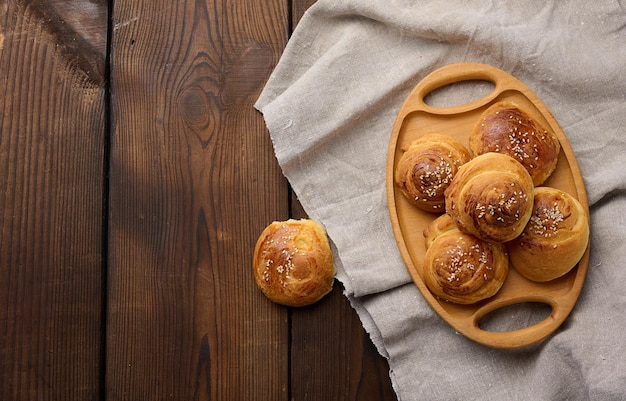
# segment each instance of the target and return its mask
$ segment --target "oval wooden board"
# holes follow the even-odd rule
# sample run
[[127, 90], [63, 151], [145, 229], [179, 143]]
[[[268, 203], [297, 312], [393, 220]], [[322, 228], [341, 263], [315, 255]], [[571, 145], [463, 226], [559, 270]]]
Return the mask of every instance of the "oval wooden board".
[[[583, 181], [575, 156], [565, 135], [555, 119], [540, 99], [521, 82], [503, 71], [487, 65], [475, 63], [459, 63], [446, 66], [430, 74], [419, 83], [408, 96], [400, 110], [394, 124], [390, 141], [386, 171], [387, 195], [392, 226], [398, 247], [413, 281], [432, 308], [455, 330], [478, 343], [497, 348], [514, 348], [526, 346], [542, 340], [554, 332], [565, 320], [574, 306], [582, 288], [588, 266], [589, 248], [576, 267], [563, 277], [547, 283], [536, 283], [525, 279], [511, 268], [504, 284], [498, 294], [491, 298], [473, 305], [459, 305], [439, 299], [430, 292], [422, 280], [421, 272], [425, 250], [423, 230], [437, 215], [419, 210], [410, 204], [395, 186], [393, 176], [398, 161], [407, 145], [418, 137], [431, 132], [447, 134], [460, 140], [464, 145], [468, 147], [468, 136], [481, 113], [492, 104], [501, 101], [513, 101], [529, 110], [532, 117], [555, 131], [562, 145], [556, 170], [544, 185], [563, 190], [577, 198], [588, 213], [588, 203]], [[552, 313], [543, 320], [530, 326], [506, 332], [487, 331], [479, 327], [480, 320], [488, 314], [504, 307], [522, 303], [541, 303], [549, 305]], [[450, 107], [432, 107], [424, 102], [425, 97], [435, 90], [455, 83], [475, 80], [492, 82], [494, 90], [484, 97], [466, 104]]]

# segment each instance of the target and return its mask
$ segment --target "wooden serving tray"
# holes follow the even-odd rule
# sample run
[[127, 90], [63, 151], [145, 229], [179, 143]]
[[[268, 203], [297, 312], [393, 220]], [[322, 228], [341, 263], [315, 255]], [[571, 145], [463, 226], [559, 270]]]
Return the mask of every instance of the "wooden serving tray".
[[[420, 210], [411, 205], [394, 185], [394, 172], [399, 159], [407, 145], [414, 140], [427, 133], [442, 133], [456, 138], [468, 147], [468, 136], [482, 112], [491, 105], [500, 101], [512, 101], [529, 110], [532, 117], [554, 130], [560, 141], [561, 149], [556, 170], [544, 185], [560, 189], [577, 198], [588, 213], [588, 203], [582, 177], [575, 156], [565, 135], [555, 119], [540, 99], [520, 81], [505, 72], [491, 66], [475, 63], [459, 63], [446, 66], [433, 72], [422, 80], [407, 97], [396, 118], [390, 141], [386, 171], [387, 194], [391, 221], [398, 247], [413, 281], [432, 308], [455, 330], [478, 343], [497, 348], [515, 348], [529, 345], [544, 339], [555, 331], [565, 320], [575, 305], [583, 285], [588, 265], [589, 247], [576, 267], [563, 277], [547, 283], [535, 283], [524, 278], [511, 266], [506, 280], [500, 291], [494, 297], [472, 305], [459, 305], [439, 299], [430, 292], [422, 280], [422, 270], [425, 245], [423, 230], [437, 215]], [[551, 309], [550, 315], [538, 323], [508, 332], [487, 331], [479, 327], [479, 322], [487, 315], [501, 308], [522, 303], [546, 303]], [[474, 80], [491, 82], [495, 87], [488, 95], [466, 104], [450, 107], [433, 107], [425, 103], [424, 98], [435, 90], [455, 83]]]

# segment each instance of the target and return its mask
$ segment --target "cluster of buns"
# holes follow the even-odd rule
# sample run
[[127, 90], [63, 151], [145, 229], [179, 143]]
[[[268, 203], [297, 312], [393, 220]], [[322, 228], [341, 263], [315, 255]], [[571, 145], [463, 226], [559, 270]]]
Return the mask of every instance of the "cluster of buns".
[[291, 219], [286, 221], [277, 221], [270, 224], [264, 229], [258, 239], [254, 250], [253, 267], [256, 283], [261, 290], [271, 301], [288, 306], [305, 306], [315, 303], [332, 290], [336, 271], [330, 246], [325, 229], [315, 221], [308, 219], [295, 220]]
[[469, 136], [469, 152], [456, 140], [444, 135], [426, 135], [410, 145], [398, 161], [395, 173], [395, 183], [411, 203], [425, 211], [441, 214], [424, 231], [426, 246], [422, 278], [432, 294], [454, 303], [471, 304], [495, 295], [504, 283], [510, 264], [520, 274], [530, 280], [538, 282], [550, 281], [566, 274], [580, 261], [588, 245], [589, 226], [587, 213], [577, 199], [563, 191], [543, 185], [556, 168], [561, 147], [556, 134], [542, 125], [516, 104], [509, 102], [499, 102], [484, 110]]

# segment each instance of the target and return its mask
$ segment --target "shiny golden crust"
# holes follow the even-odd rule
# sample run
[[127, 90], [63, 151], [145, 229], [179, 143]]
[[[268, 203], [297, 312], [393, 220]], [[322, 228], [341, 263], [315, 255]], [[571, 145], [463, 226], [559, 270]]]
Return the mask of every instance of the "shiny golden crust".
[[474, 156], [490, 152], [495, 152], [507, 154], [521, 163], [531, 175], [535, 186], [543, 184], [556, 168], [560, 148], [560, 144], [556, 135], [553, 131], [542, 126], [525, 112], [517, 105], [511, 102], [500, 102], [491, 106], [483, 112], [470, 135], [469, 142], [469, 147]]
[[433, 221], [424, 231], [427, 248], [424, 258], [423, 275], [424, 282], [431, 292], [441, 299], [460, 304], [472, 304], [493, 296], [500, 290], [508, 274], [509, 263], [505, 245], [498, 243], [490, 243], [479, 239], [472, 235], [461, 232], [448, 214], [444, 214]]
[[525, 230], [519, 237], [507, 244], [510, 254], [510, 262], [521, 275], [533, 281], [542, 282], [553, 280], [566, 274], [579, 262], [587, 248], [589, 237], [589, 224], [587, 214], [579, 201], [570, 195], [560, 190], [547, 187], [536, 187], [534, 197], [533, 214]]
[[519, 236], [524, 229], [532, 213], [533, 197], [533, 186], [531, 177], [521, 164], [511, 157], [507, 155], [496, 153], [487, 153], [476, 157], [462, 166], [446, 191], [446, 209], [461, 231], [474, 235], [483, 240], [493, 242], [507, 242]]
[[253, 263], [254, 273], [257, 284], [262, 291], [271, 301], [288, 306], [306, 306], [318, 301], [332, 289], [335, 273], [335, 268], [329, 242], [324, 228], [312, 220], [303, 219], [274, 222], [267, 226], [260, 236], [255, 247]]
[[417, 207], [423, 210], [434, 213], [443, 213], [445, 205], [444, 192], [461, 165], [470, 160], [470, 153], [460, 142], [449, 136], [437, 134], [428, 134], [411, 143], [399, 160], [395, 174], [395, 183], [404, 195]]

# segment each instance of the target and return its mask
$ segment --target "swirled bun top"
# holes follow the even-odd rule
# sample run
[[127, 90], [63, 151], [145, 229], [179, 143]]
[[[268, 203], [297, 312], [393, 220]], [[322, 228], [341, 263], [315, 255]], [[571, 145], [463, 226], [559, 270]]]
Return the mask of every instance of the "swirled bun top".
[[546, 187], [536, 187], [534, 195], [533, 212], [529, 222], [522, 234], [514, 240], [507, 244], [510, 254], [511, 263], [521, 275], [533, 281], [542, 282], [553, 280], [566, 274], [579, 262], [587, 248], [589, 236], [589, 224], [587, 214], [579, 201], [567, 193], [558, 189]]
[[288, 306], [305, 306], [316, 302], [332, 290], [335, 273], [335, 268], [329, 242], [324, 228], [316, 222], [308, 219], [296, 220], [290, 220], [272, 223], [265, 228], [258, 239], [254, 250], [253, 263], [254, 274], [257, 285], [271, 301]]
[[470, 153], [460, 142], [450, 136], [438, 134], [427, 134], [411, 143], [402, 155], [398, 163], [395, 173], [395, 183], [407, 199], [415, 206], [426, 211], [436, 213], [443, 213], [445, 206], [444, 193], [461, 165], [470, 160]]
[[492, 243], [481, 240], [470, 234], [466, 234], [460, 231], [449, 215], [445, 214], [436, 219], [427, 226], [424, 233], [427, 248], [425, 254], [422, 274], [424, 282], [431, 292], [439, 298], [452, 302], [462, 304], [472, 304], [493, 296], [500, 290], [508, 274], [509, 263], [505, 245], [498, 243]]
[[494, 152], [506, 154], [514, 158], [524, 166], [532, 177], [534, 186], [542, 185], [556, 168], [560, 148], [560, 144], [556, 135], [551, 128], [543, 126], [515, 103], [505, 101], [496, 103], [484, 111], [472, 130], [469, 139], [469, 147], [474, 156], [490, 152]]
[[498, 242], [507, 242], [519, 236], [524, 229], [532, 213], [533, 199], [533, 183], [528, 171], [518, 162], [508, 155], [496, 153], [487, 153], [476, 157], [461, 167], [446, 191], [446, 209], [461, 231], [472, 234], [485, 241]]

